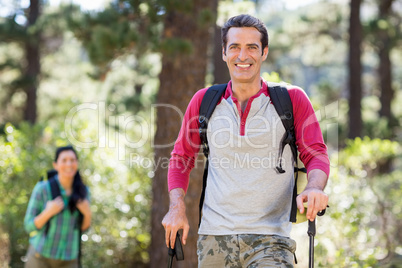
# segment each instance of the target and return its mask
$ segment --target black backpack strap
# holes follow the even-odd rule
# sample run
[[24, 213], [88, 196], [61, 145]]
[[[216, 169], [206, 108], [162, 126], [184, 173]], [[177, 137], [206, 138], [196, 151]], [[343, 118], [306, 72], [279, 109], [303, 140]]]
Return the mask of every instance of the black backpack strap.
[[294, 125], [293, 108], [292, 104], [287, 88], [279, 85], [277, 85], [268, 87], [271, 99], [274, 106], [285, 128], [285, 133], [280, 143], [278, 159], [278, 164], [276, 168], [279, 173], [283, 173], [285, 172], [282, 167], [282, 156], [284, 147], [288, 144], [291, 148], [293, 156], [295, 161], [297, 160], [297, 151]]
[[204, 168], [203, 181], [203, 186], [200, 199], [199, 208], [199, 226], [201, 222], [201, 213], [204, 201], [205, 195], [205, 191], [207, 183], [208, 171], [209, 162], [208, 161], [209, 150], [207, 136], [207, 132], [208, 122], [217, 104], [226, 90], [227, 84], [220, 84], [216, 85], [210, 87], [206, 92], [201, 103], [199, 114], [199, 122], [200, 124], [199, 131], [202, 147], [203, 145], [203, 152], [206, 158], [206, 163]]
[[52, 177], [49, 181], [51, 189], [52, 200], [53, 200], [59, 196], [61, 196], [61, 194], [59, 186], [57, 181], [55, 177]]
[[[57, 173], [57, 171], [52, 170], [47, 172], [48, 178], [48, 183], [50, 184], [52, 200], [53, 200], [59, 196], [61, 196], [60, 188], [56, 179], [55, 176]], [[50, 222], [49, 220], [46, 224], [45, 229], [45, 236], [46, 236], [49, 230], [50, 226]]]
[[203, 152], [206, 157], [208, 157], [209, 150], [206, 131], [207, 132], [208, 121], [216, 107], [217, 104], [221, 98], [226, 89], [227, 84], [220, 84], [209, 87], [202, 100], [199, 112], [199, 120], [200, 126], [199, 131], [200, 135], [201, 143], [203, 147]]
[[202, 190], [199, 205], [199, 223], [198, 227], [200, 226], [202, 213], [202, 209], [205, 197], [205, 193], [207, 181], [208, 171], [209, 162], [207, 158], [206, 160], [205, 167], [204, 166], [203, 181]]
[[78, 267], [81, 268], [82, 266], [81, 258], [82, 256], [81, 251], [82, 253], [82, 239], [81, 241], [82, 232], [81, 228], [83, 220], [83, 214], [79, 211], [78, 210], [79, 214], [77, 221], [77, 227], [79, 235], [78, 240], [79, 245], [78, 250]]
[[294, 123], [293, 108], [292, 104], [287, 88], [278, 84], [268, 83], [268, 88], [271, 100], [285, 128], [285, 133], [281, 140], [279, 148], [278, 161], [276, 169], [278, 173], [285, 173], [282, 167], [282, 156], [284, 148], [288, 144], [290, 147], [293, 155], [294, 163], [294, 167], [296, 174], [294, 187], [292, 197], [292, 203], [290, 217], [290, 222], [296, 222], [297, 206], [296, 200], [297, 194], [297, 181], [298, 177], [297, 156], [297, 150]]

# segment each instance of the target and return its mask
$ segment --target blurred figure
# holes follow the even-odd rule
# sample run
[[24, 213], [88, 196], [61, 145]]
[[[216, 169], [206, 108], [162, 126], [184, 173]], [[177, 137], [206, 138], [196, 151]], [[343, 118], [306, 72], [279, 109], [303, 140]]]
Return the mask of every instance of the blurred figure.
[[24, 221], [25, 230], [30, 233], [29, 246], [25, 268], [55, 267], [62, 267], [75, 268], [80, 266], [80, 249], [81, 233], [89, 228], [91, 223], [91, 215], [90, 206], [88, 198], [88, 189], [82, 180], [78, 170], [78, 157], [76, 152], [72, 146], [66, 146], [57, 148], [54, 163], [53, 161], [54, 172], [48, 172], [48, 180], [38, 182], [34, 188], [29, 202]]

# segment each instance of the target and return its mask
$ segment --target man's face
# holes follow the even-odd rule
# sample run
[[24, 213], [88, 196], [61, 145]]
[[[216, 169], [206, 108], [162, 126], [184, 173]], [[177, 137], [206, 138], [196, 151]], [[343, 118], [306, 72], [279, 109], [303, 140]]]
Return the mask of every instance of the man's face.
[[261, 38], [261, 34], [255, 27], [231, 27], [227, 34], [227, 42], [226, 49], [223, 47], [223, 59], [227, 64], [232, 81], [240, 83], [251, 83], [260, 79], [260, 71], [262, 62], [266, 59], [268, 52], [268, 46], [262, 50]]

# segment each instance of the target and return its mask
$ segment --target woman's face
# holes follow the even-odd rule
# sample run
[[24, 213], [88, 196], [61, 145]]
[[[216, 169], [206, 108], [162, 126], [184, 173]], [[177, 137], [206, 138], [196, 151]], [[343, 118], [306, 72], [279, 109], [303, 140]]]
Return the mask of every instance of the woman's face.
[[53, 163], [54, 169], [58, 170], [58, 175], [59, 177], [68, 178], [73, 178], [75, 175], [78, 169], [78, 161], [77, 157], [73, 151], [69, 150], [65, 151], [62, 151], [59, 155], [56, 162]]

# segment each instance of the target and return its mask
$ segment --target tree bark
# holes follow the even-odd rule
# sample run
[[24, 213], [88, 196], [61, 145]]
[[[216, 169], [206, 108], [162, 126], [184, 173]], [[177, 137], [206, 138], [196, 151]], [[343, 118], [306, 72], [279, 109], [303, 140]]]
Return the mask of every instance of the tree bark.
[[31, 35], [29, 32], [29, 27], [34, 26], [36, 22], [40, 15], [40, 0], [31, 0], [29, 9], [28, 18], [28, 27], [27, 39], [25, 45], [25, 52], [26, 64], [25, 75], [26, 85], [24, 89], [27, 97], [25, 106], [24, 111], [24, 120], [25, 120], [33, 124], [36, 122], [37, 116], [37, 91], [40, 72], [40, 33], [36, 30], [36, 32]]
[[226, 62], [223, 61], [222, 54], [221, 28], [222, 27], [220, 27], [216, 25], [214, 31], [214, 43], [213, 60], [214, 72], [213, 70], [214, 78], [214, 84], [219, 84], [226, 83], [230, 80], [230, 76], [229, 71], [227, 67]]
[[[380, 99], [381, 107], [378, 115], [387, 119], [387, 124], [390, 131], [389, 136], [381, 137], [391, 139], [395, 137], [395, 130], [394, 128], [399, 122], [394, 122], [391, 108], [392, 100], [394, 96], [394, 91], [392, 87], [392, 67], [390, 55], [393, 45], [392, 39], [389, 33], [389, 24], [385, 29], [381, 27], [376, 34], [376, 39], [378, 43], [378, 56], [379, 58], [378, 75], [380, 83]], [[379, 11], [378, 20], [390, 21], [389, 17], [391, 14], [393, 0], [383, 0], [379, 2]], [[379, 165], [380, 172], [385, 173], [391, 172], [392, 168], [392, 161], [390, 158], [389, 160]]]
[[[390, 121], [392, 118], [391, 104], [394, 94], [392, 86], [392, 70], [390, 56], [390, 52], [392, 48], [392, 44], [391, 39], [388, 33], [389, 29], [380, 29], [376, 38], [379, 43], [379, 49], [378, 53], [380, 62], [378, 72], [380, 83], [381, 92], [380, 97], [381, 107], [379, 115], [386, 118]], [[393, 0], [382, 0], [379, 4], [379, 20], [386, 20], [390, 14]]]
[[361, 76], [362, 72], [361, 55], [362, 31], [362, 27], [360, 19], [360, 12], [361, 0], [351, 0], [350, 9], [349, 42], [349, 132], [348, 137], [352, 139], [356, 137], [360, 137], [362, 133], [362, 119], [361, 110], [362, 88]]
[[391, 104], [394, 94], [392, 87], [392, 70], [391, 65], [389, 44], [389, 40], [384, 40], [383, 38], [382, 42], [384, 46], [381, 47], [379, 51], [379, 61], [380, 59], [378, 74], [379, 76], [381, 92], [380, 97], [381, 108], [379, 113], [381, 117], [384, 117], [391, 121], [392, 113], [391, 108]]
[[[163, 52], [162, 69], [160, 76], [160, 86], [157, 98], [157, 128], [155, 136], [155, 163], [166, 163], [170, 157], [173, 145], [178, 135], [182, 118], [171, 106], [177, 107], [183, 114], [191, 98], [198, 89], [204, 87], [207, 65], [207, 53], [212, 27], [216, 23], [217, 0], [197, 0], [191, 1], [191, 11], [168, 10], [164, 22], [164, 38], [181, 38], [192, 43], [192, 52], [179, 51], [173, 55]], [[167, 186], [167, 165], [157, 165], [152, 185], [153, 196], [152, 207], [150, 259], [150, 268], [159, 268], [165, 266], [167, 261], [167, 248], [165, 244], [165, 233], [161, 221], [168, 210], [169, 202]], [[191, 174], [190, 183], [185, 199], [190, 228], [189, 236], [184, 251], [185, 260], [175, 263], [173, 267], [186, 268], [197, 267], [196, 245], [198, 224], [198, 204], [201, 191], [203, 165], [197, 160], [196, 167]], [[205, 22], [202, 18], [206, 11], [210, 12], [211, 20]]]

